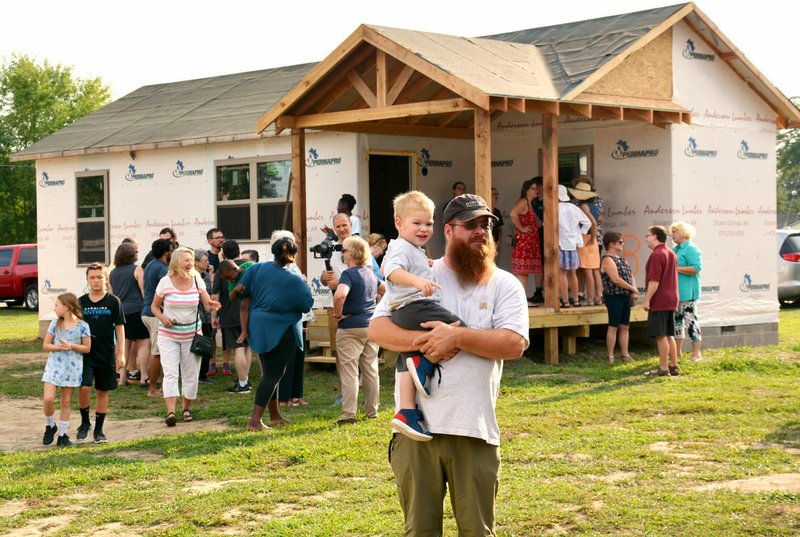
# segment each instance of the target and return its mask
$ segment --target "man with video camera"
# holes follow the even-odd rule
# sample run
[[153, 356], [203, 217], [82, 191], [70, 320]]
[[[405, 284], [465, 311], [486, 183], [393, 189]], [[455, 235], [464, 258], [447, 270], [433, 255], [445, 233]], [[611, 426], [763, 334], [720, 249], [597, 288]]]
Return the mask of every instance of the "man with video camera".
[[[327, 286], [331, 291], [335, 291], [342, 273], [347, 267], [343, 261], [340, 249], [334, 251], [330, 258], [330, 270], [323, 271], [320, 278], [321, 283]], [[333, 220], [333, 229], [338, 240], [340, 246], [345, 239], [351, 235], [351, 224], [349, 216], [344, 213], [338, 213]]]

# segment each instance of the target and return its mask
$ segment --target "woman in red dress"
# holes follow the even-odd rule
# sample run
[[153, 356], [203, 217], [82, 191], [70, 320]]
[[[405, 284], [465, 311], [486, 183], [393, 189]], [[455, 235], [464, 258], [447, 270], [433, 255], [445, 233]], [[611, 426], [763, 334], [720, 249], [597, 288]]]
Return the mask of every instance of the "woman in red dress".
[[512, 272], [524, 286], [527, 297], [528, 291], [527, 286], [529, 274], [542, 274], [542, 264], [540, 251], [539, 230], [541, 223], [533, 210], [530, 202], [538, 196], [538, 187], [532, 178], [523, 183], [520, 196], [510, 212], [511, 219], [515, 227], [514, 238], [516, 243], [512, 251]]

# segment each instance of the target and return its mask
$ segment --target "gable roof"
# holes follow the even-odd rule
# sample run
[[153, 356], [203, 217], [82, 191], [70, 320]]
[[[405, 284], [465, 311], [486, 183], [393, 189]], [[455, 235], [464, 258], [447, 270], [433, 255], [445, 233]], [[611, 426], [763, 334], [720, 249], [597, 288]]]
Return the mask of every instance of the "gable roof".
[[[455, 131], [471, 129], [471, 111], [475, 106], [498, 113], [511, 109], [526, 111], [559, 110], [597, 117], [634, 118], [653, 121], [659, 113], [665, 123], [688, 120], [687, 110], [667, 99], [648, 99], [641, 96], [597, 95], [586, 90], [621, 63], [682, 19], [700, 34], [775, 112], [780, 127], [800, 127], [800, 112], [738, 50], [694, 4], [688, 3], [595, 19], [474, 38], [469, 38], [368, 25], [362, 25], [322, 62], [164, 84], [145, 86], [11, 156], [17, 160], [183, 146], [252, 139], [270, 135], [264, 131], [280, 117], [310, 113], [318, 115], [376, 108], [379, 69], [392, 69], [381, 82], [395, 85], [388, 92], [395, 104], [405, 103], [407, 115], [399, 120], [366, 114], [357, 126], [333, 123], [327, 126], [368, 132], [369, 125], [403, 126], [406, 133], [428, 133], [425, 128]], [[369, 58], [382, 51], [390, 58], [381, 68]], [[434, 109], [411, 105], [423, 102], [441, 103]], [[329, 80], [336, 69], [340, 69], [339, 80]], [[286, 127], [293, 119], [289, 117], [276, 130]]]

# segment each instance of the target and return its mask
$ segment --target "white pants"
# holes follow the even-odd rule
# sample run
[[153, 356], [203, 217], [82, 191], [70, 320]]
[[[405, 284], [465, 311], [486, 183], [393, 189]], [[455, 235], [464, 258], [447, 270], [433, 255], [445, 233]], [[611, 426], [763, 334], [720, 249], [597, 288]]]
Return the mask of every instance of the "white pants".
[[180, 394], [178, 385], [179, 373], [182, 378], [183, 398], [193, 401], [197, 396], [200, 365], [200, 357], [190, 352], [191, 341], [176, 341], [162, 337], [158, 337], [158, 345], [160, 350], [161, 364], [163, 372], [163, 381], [162, 388], [164, 397], [176, 397]]

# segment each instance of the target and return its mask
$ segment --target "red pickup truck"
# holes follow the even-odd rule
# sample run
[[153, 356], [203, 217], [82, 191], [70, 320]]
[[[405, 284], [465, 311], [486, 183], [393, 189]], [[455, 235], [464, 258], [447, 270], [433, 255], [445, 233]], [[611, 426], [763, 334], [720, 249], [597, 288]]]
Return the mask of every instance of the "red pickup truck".
[[17, 306], [24, 305], [28, 310], [37, 311], [39, 302], [37, 244], [32, 244], [0, 246], [0, 300]]

